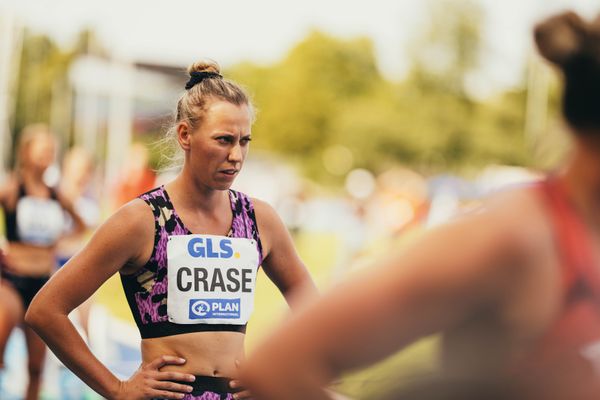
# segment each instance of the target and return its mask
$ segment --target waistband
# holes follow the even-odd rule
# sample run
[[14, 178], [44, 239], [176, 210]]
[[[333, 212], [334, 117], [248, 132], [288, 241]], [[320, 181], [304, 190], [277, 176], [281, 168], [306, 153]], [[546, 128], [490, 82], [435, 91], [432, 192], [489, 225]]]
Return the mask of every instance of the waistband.
[[208, 376], [195, 376], [195, 382], [184, 382], [176, 381], [174, 382], [194, 387], [190, 395], [199, 396], [207, 392], [215, 393], [221, 395], [234, 394], [244, 389], [240, 388], [231, 388], [230, 385], [231, 378]]
[[42, 285], [46, 283], [50, 279], [50, 275], [34, 276], [16, 275], [9, 272], [1, 268], [0, 264], [0, 279], [5, 279], [12, 282], [20, 282], [30, 284], [38, 284]]

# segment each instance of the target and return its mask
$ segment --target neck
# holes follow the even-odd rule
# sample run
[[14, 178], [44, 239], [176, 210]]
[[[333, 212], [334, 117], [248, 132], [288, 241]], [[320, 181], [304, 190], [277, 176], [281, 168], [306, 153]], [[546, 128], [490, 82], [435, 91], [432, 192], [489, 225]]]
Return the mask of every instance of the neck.
[[76, 185], [66, 180], [62, 180], [60, 184], [59, 189], [60, 193], [67, 198], [75, 200], [76, 199], [81, 196], [82, 192], [83, 194], [83, 189]]
[[600, 231], [600, 141], [594, 140], [581, 140], [576, 140], [573, 153], [560, 175], [571, 198], [575, 205], [582, 214], [588, 223], [596, 229]]
[[23, 181], [29, 184], [45, 184], [43, 180], [43, 175], [44, 171], [33, 168], [22, 168], [20, 172], [21, 178], [22, 176]]
[[215, 190], [197, 182], [185, 167], [180, 174], [169, 184], [170, 188], [169, 192], [174, 195], [179, 206], [188, 209], [193, 209], [208, 213], [216, 212], [222, 206], [225, 200], [229, 205], [229, 193], [225, 190]]

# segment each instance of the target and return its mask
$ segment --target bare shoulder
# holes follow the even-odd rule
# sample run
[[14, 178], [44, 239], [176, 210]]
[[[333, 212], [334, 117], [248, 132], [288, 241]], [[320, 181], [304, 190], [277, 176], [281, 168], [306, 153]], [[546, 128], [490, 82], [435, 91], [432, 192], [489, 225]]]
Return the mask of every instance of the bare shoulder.
[[496, 194], [484, 200], [483, 209], [489, 220], [490, 227], [496, 230], [500, 240], [508, 244], [516, 250], [528, 254], [537, 252], [541, 247], [546, 245], [552, 236], [552, 229], [544, 202], [538, 190], [532, 187], [523, 187]]
[[268, 203], [262, 200], [255, 198], [250, 198], [254, 208], [257, 221], [260, 225], [261, 222], [267, 223], [273, 222], [273, 219], [280, 220], [274, 208]]
[[[544, 225], [543, 214], [540, 210], [541, 205], [531, 193], [518, 191], [496, 195], [484, 200], [482, 205], [443, 224], [425, 231], [409, 245], [399, 250], [381, 264], [384, 268], [380, 278], [382, 282], [392, 277], [397, 277], [390, 285], [397, 281], [402, 288], [419, 287], [425, 282], [427, 288], [435, 288], [436, 296], [446, 293], [458, 294], [470, 292], [473, 296], [473, 304], [503, 304], [514, 286], [525, 277], [530, 276], [531, 259], [547, 249], [540, 246], [543, 241], [542, 235], [548, 235]], [[394, 291], [398, 288], [390, 286]]]
[[251, 200], [254, 206], [255, 213], [257, 224], [262, 237], [263, 233], [270, 236], [277, 235], [281, 235], [284, 231], [288, 232], [283, 222], [273, 206], [266, 202], [258, 199], [252, 198]]
[[134, 199], [120, 208], [101, 225], [94, 235], [93, 239], [101, 244], [105, 243], [109, 247], [117, 249], [122, 247], [126, 248], [134, 263], [141, 261], [152, 247], [154, 235], [154, 219], [152, 210], [142, 199]]
[[264, 255], [270, 254], [272, 248], [279, 247], [279, 243], [286, 243], [292, 240], [283, 222], [273, 207], [269, 203], [255, 198], [251, 198], [254, 207], [257, 224], [263, 246]]
[[497, 273], [504, 274], [509, 273], [514, 275], [526, 272], [524, 266], [530, 265], [531, 258], [545, 251], [548, 247], [548, 239], [552, 234], [545, 214], [543, 205], [536, 193], [530, 189], [518, 189], [496, 194], [483, 200], [480, 206], [460, 215], [448, 222], [425, 232], [409, 250], [409, 255], [417, 259], [430, 258], [437, 262], [441, 258], [455, 270], [461, 269], [467, 274], [471, 273], [475, 276], [481, 272], [492, 274]]
[[111, 217], [121, 219], [123, 223], [130, 224], [136, 226], [141, 224], [145, 221], [148, 223], [152, 224], [153, 219], [154, 221], [152, 210], [146, 203], [146, 202], [138, 198], [137, 198], [130, 201], [118, 209]]
[[152, 210], [142, 199], [134, 199], [121, 207], [113, 214], [107, 220], [103, 226], [117, 230], [127, 235], [131, 235], [130, 239], [134, 240], [140, 237], [146, 237], [149, 235], [154, 235], [154, 219]]

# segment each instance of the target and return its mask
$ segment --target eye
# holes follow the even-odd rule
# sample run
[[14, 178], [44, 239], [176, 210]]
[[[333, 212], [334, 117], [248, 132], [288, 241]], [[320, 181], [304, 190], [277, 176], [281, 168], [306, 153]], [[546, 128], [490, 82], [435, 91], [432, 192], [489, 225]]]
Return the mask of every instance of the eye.
[[242, 145], [246, 145], [252, 140], [251, 137], [244, 137], [242, 138], [241, 138], [240, 142]]
[[233, 140], [231, 136], [220, 136], [216, 138], [217, 142], [221, 144], [228, 144], [232, 143]]

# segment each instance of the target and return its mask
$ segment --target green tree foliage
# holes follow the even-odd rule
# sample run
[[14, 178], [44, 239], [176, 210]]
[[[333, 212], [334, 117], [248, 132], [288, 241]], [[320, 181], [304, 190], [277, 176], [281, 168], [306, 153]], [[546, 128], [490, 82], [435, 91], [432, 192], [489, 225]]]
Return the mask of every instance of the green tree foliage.
[[33, 35], [27, 30], [24, 35], [19, 75], [15, 121], [14, 125], [15, 133], [20, 131], [26, 124], [39, 122], [50, 123], [50, 108], [53, 83], [65, 73], [68, 60], [52, 40], [42, 35]]
[[313, 32], [293, 49], [281, 63], [268, 67], [260, 67], [247, 63], [234, 67], [231, 72], [234, 78], [246, 83], [255, 94], [260, 111], [255, 130], [258, 146], [281, 154], [290, 160], [295, 160], [312, 177], [327, 181], [340, 181], [341, 177], [324, 168], [324, 158], [330, 145], [341, 145], [352, 153], [352, 167], [363, 167], [377, 172], [393, 164], [403, 163], [427, 173], [476, 168], [492, 163], [526, 165], [528, 148], [523, 132], [525, 113], [526, 93], [524, 89], [516, 89], [483, 101], [473, 98], [468, 89], [469, 76], [478, 68], [481, 52], [481, 27], [484, 20], [482, 11], [473, 1], [431, 0], [430, 22], [415, 41], [412, 51], [412, 67], [404, 82], [395, 83], [384, 79], [378, 71], [372, 43], [366, 38], [343, 40], [318, 32]]
[[[61, 110], [60, 114], [70, 113], [72, 111], [61, 109], [70, 105], [64, 102], [66, 92], [70, 90], [67, 76], [70, 65], [77, 55], [90, 52], [92, 46], [95, 42], [93, 33], [89, 31], [82, 31], [73, 47], [65, 51], [47, 36], [33, 33], [27, 30], [24, 33], [16, 97], [16, 107], [13, 126], [13, 146], [16, 146], [20, 132], [26, 125], [34, 123], [45, 123], [51, 125], [53, 108]], [[63, 132], [56, 132], [67, 145], [72, 133], [68, 130]]]
[[469, 75], [478, 66], [481, 52], [481, 30], [483, 18], [483, 12], [480, 6], [472, 0], [429, 0], [429, 17], [424, 30], [411, 46], [413, 65], [411, 79], [425, 91], [430, 90], [438, 92], [444, 92], [468, 101], [466, 82]]
[[259, 110], [259, 116], [254, 129], [259, 147], [281, 153], [293, 159], [301, 160], [306, 169], [317, 175], [321, 165], [322, 152], [330, 144], [338, 141], [334, 127], [339, 116], [353, 101], [372, 98], [383, 80], [377, 69], [372, 42], [367, 39], [341, 40], [320, 32], [314, 31], [293, 49], [283, 61], [271, 67], [263, 68], [246, 63], [234, 67], [229, 73], [235, 79], [248, 85], [254, 94]]

